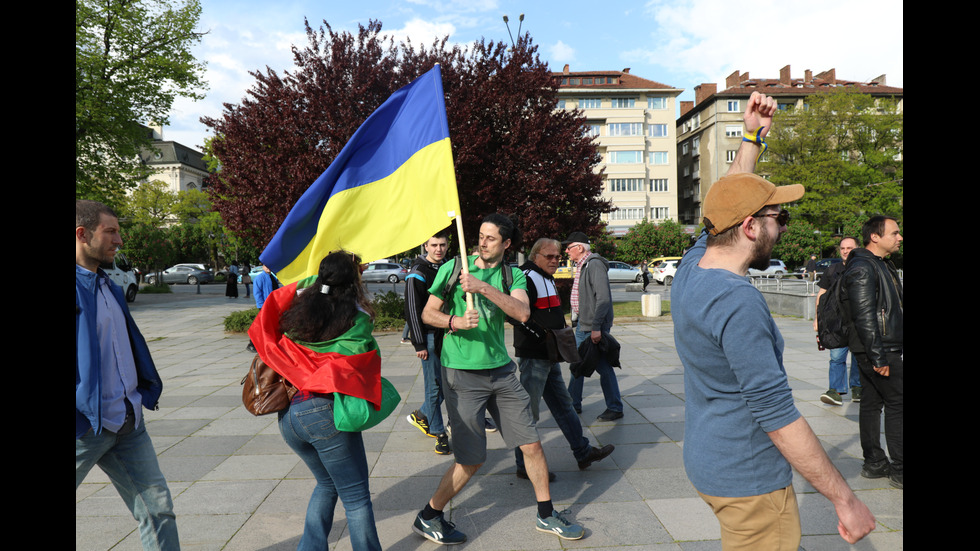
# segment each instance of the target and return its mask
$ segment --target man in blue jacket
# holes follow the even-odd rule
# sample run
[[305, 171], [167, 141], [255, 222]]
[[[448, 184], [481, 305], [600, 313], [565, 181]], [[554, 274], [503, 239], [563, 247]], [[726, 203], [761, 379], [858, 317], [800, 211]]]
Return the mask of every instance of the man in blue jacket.
[[145, 341], [130, 314], [122, 290], [110, 280], [99, 265], [111, 263], [121, 243], [118, 218], [112, 210], [98, 202], [81, 200], [76, 205], [76, 490], [93, 466], [98, 465], [106, 473], [138, 522], [143, 549], [180, 549], [171, 495], [159, 465], [154, 447], [145, 429], [142, 408], [157, 409], [162, 384]]

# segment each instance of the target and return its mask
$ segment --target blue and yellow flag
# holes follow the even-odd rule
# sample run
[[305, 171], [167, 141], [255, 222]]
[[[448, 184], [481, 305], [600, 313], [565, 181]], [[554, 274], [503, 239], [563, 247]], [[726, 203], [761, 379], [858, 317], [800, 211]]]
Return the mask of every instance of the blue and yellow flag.
[[330, 166], [300, 198], [259, 258], [285, 285], [317, 273], [320, 261], [331, 251], [341, 249], [357, 253], [366, 263], [413, 248], [448, 226], [460, 212], [440, 70], [437, 64], [433, 69], [397, 91], [363, 123]]

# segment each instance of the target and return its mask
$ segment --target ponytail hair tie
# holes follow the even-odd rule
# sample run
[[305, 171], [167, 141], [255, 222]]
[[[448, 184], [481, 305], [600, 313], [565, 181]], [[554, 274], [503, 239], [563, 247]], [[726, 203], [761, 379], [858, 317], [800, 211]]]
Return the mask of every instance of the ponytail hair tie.
[[328, 285], [321, 285], [321, 290], [319, 291], [323, 294], [328, 294], [330, 290], [330, 286]]

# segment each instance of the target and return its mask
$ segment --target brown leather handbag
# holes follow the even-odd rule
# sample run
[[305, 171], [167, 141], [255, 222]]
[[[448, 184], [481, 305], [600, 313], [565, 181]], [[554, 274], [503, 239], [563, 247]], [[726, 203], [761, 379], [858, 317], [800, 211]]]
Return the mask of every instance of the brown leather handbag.
[[284, 378], [261, 360], [257, 354], [252, 361], [248, 372], [241, 382], [243, 386], [242, 397], [244, 407], [252, 414], [258, 416], [277, 412], [286, 409], [297, 389]]

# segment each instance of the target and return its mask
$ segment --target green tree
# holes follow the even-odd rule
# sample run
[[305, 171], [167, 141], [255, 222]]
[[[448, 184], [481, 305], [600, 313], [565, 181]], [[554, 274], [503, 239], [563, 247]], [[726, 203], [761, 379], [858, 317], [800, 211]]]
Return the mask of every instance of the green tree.
[[855, 216], [866, 218], [881, 212], [902, 218], [903, 196], [903, 114], [898, 99], [877, 98], [840, 87], [831, 93], [809, 95], [807, 109], [799, 109], [781, 115], [767, 138], [769, 149], [765, 160], [760, 164], [759, 171], [776, 185], [796, 183], [803, 184], [807, 194], [790, 209], [796, 220], [805, 219], [814, 225], [829, 240], [820, 245], [826, 249], [833, 235], [840, 234]]
[[660, 256], [680, 256], [690, 244], [690, 238], [677, 223], [672, 220], [666, 220], [658, 224], [645, 219], [630, 228], [621, 240], [617, 250], [617, 259], [633, 264]]
[[156, 226], [139, 223], [128, 227], [122, 232], [123, 244], [122, 249], [131, 263], [141, 268], [145, 274], [161, 270], [175, 263], [175, 250], [166, 232]]
[[167, 221], [173, 218], [175, 207], [178, 201], [178, 194], [171, 191], [167, 184], [159, 180], [153, 180], [139, 185], [130, 195], [125, 198], [122, 211], [131, 223], [144, 224], [159, 227], [163, 226]]
[[772, 258], [781, 260], [789, 267], [804, 265], [812, 254], [822, 257], [821, 237], [814, 225], [804, 220], [792, 220], [787, 227], [787, 231], [782, 234], [778, 242], [773, 249]]
[[143, 124], [168, 124], [170, 108], [177, 97], [201, 99], [206, 88], [204, 80], [204, 63], [196, 60], [190, 53], [191, 47], [199, 42], [204, 34], [195, 30], [201, 13], [200, 0], [76, 0], [76, 198], [97, 199], [113, 206], [120, 205], [126, 189], [134, 187], [148, 176], [147, 169], [138, 159], [139, 150], [150, 147], [150, 136]]

